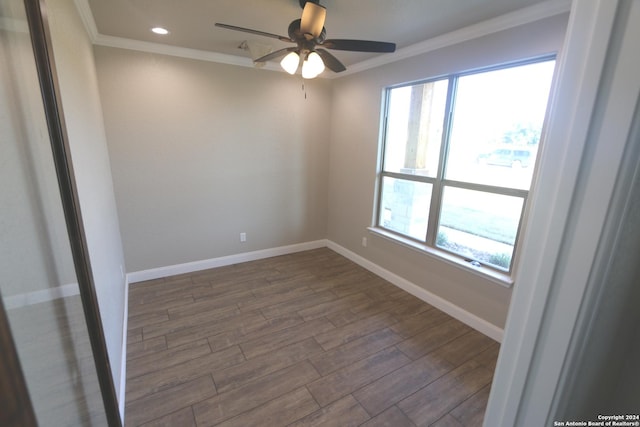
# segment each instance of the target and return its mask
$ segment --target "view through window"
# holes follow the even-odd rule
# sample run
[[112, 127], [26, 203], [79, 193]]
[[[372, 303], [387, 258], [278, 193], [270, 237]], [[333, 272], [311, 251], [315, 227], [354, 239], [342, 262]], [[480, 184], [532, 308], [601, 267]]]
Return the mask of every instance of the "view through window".
[[507, 272], [511, 271], [514, 252], [531, 183], [555, 64], [554, 60], [547, 59], [499, 68], [450, 76], [436, 80], [387, 89], [386, 94], [383, 156], [380, 177], [376, 226], [459, 256]]

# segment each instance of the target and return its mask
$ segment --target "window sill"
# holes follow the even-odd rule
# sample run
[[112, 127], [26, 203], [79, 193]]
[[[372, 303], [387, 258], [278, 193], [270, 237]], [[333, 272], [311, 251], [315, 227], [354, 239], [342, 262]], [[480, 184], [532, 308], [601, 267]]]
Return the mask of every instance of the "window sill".
[[469, 262], [447, 252], [436, 249], [415, 241], [376, 227], [367, 227], [368, 231], [375, 235], [426, 255], [454, 266], [460, 268], [505, 287], [511, 288], [514, 282], [511, 276], [506, 273], [502, 273], [493, 269], [482, 266], [474, 266]]

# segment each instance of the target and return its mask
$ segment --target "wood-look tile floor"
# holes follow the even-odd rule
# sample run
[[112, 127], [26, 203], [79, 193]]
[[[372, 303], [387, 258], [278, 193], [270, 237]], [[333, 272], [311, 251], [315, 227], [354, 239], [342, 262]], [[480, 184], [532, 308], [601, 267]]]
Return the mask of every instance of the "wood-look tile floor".
[[126, 426], [383, 426], [481, 426], [499, 348], [496, 342], [331, 251], [325, 248], [131, 285], [129, 299], [126, 411]]
[[107, 423], [81, 300], [79, 294], [7, 310], [7, 314], [10, 322], [23, 373], [28, 386], [31, 402], [39, 424], [43, 426], [69, 427], [86, 426], [103, 426]]

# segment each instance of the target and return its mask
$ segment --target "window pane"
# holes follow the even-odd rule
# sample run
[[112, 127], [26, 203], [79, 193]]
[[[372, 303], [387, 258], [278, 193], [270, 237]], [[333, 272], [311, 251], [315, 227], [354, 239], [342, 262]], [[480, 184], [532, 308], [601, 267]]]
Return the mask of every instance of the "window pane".
[[385, 144], [384, 171], [386, 171], [435, 177], [437, 175], [442, 137], [448, 85], [448, 79], [434, 82], [391, 89], [389, 94], [388, 114]]
[[440, 220], [436, 242], [437, 246], [465, 257], [506, 270], [509, 270], [524, 200], [522, 198], [451, 187], [445, 187], [443, 196]]
[[378, 221], [380, 226], [417, 239], [424, 241], [426, 236], [432, 189], [432, 184], [404, 180], [387, 177], [382, 178], [381, 202]]
[[554, 68], [555, 60], [463, 76], [458, 80], [446, 172], [446, 179], [528, 190], [530, 186]]

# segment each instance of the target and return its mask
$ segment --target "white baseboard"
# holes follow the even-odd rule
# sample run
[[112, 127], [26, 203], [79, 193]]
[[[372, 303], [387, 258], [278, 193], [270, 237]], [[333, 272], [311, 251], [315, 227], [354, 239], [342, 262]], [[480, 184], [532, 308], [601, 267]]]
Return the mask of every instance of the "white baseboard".
[[3, 299], [4, 305], [6, 310], [16, 309], [31, 305], [71, 296], [79, 295], [79, 285], [76, 283], [72, 283], [59, 286], [25, 293], [7, 297]]
[[128, 283], [132, 283], [161, 278], [235, 264], [324, 247], [331, 249], [393, 284], [457, 319], [498, 342], [502, 342], [504, 330], [497, 326], [428, 291], [392, 272], [343, 247], [332, 241], [324, 239], [315, 241], [244, 253], [205, 260], [140, 271], [127, 274]]
[[493, 324], [432, 293], [417, 285], [389, 271], [353, 252], [331, 241], [327, 241], [327, 247], [331, 249], [409, 293], [424, 301], [493, 339], [499, 342], [502, 342], [504, 330]]
[[118, 399], [119, 410], [122, 423], [124, 426], [126, 387], [126, 377], [127, 355], [127, 338], [128, 324], [129, 276], [125, 275], [124, 309], [123, 319], [122, 342], [121, 369], [120, 367], [120, 383]]
[[314, 241], [249, 252], [181, 264], [133, 272], [127, 274], [130, 283], [134, 283], [204, 270], [277, 256], [309, 250], [316, 249], [327, 246], [327, 242], [325, 239]]
[[[122, 351], [120, 371], [120, 381], [118, 393], [119, 413], [124, 421], [125, 409], [127, 338], [128, 322], [128, 299], [130, 283], [138, 282], [198, 271], [298, 252], [326, 247], [338, 253], [402, 289], [428, 303], [497, 341], [502, 342], [504, 330], [403, 278], [389, 271], [328, 239], [314, 241], [210, 259], [130, 273], [126, 275], [125, 284]], [[4, 299], [5, 309], [13, 309], [79, 294], [79, 286], [74, 283], [58, 287], [11, 296]]]
[[[5, 309], [10, 310], [17, 309], [36, 304], [72, 296], [79, 295], [79, 286], [76, 282], [57, 287], [24, 293], [4, 298]], [[124, 309], [122, 350], [120, 374], [120, 385], [117, 398], [118, 398], [121, 419], [124, 420], [125, 395], [126, 385], [126, 359], [127, 343], [128, 299], [129, 282], [126, 277], [125, 282]]]

